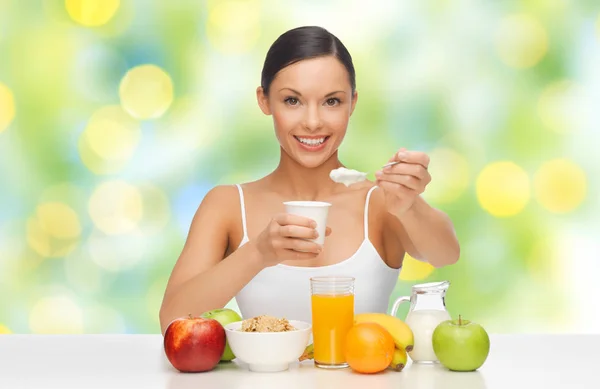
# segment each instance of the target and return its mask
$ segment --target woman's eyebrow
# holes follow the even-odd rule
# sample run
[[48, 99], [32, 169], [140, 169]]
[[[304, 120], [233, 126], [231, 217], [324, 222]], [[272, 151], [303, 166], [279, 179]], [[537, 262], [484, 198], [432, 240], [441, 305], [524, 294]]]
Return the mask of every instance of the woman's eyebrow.
[[327, 97], [334, 95], [338, 93], [344, 93], [344, 94], [347, 92], [341, 90], [337, 91], [331, 92], [324, 96]]
[[302, 96], [301, 93], [293, 89], [288, 87], [284, 87], [279, 90], [280, 91], [286, 90], [286, 89], [291, 91], [296, 94], [300, 96]]
[[[282, 91], [286, 89], [291, 91], [299, 96], [301, 96], [303, 95], [299, 92], [293, 89], [288, 87], [283, 87], [285, 88], [282, 88], [278, 91]], [[347, 92], [340, 90], [336, 91], [334, 91], [329, 93], [324, 96], [327, 97], [334, 95], [338, 93], [343, 93], [345, 94]]]

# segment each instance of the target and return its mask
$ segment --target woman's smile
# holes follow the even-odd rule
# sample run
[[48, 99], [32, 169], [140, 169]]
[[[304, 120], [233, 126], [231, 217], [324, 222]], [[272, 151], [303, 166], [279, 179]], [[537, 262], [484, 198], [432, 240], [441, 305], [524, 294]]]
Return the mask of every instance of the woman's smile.
[[297, 142], [300, 148], [304, 150], [313, 152], [322, 150], [326, 146], [328, 139], [329, 141], [330, 136], [326, 135], [311, 136], [304, 136], [306, 135], [298, 136], [294, 135], [293, 137]]

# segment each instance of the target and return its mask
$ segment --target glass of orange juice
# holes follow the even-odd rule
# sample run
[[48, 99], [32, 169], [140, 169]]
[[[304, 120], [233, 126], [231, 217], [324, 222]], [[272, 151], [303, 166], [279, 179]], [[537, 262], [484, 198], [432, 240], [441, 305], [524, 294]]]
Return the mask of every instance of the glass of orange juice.
[[317, 367], [326, 368], [343, 368], [348, 367], [345, 358], [345, 344], [346, 336], [354, 323], [354, 277], [311, 277], [311, 288], [312, 324], [314, 355], [314, 362]]

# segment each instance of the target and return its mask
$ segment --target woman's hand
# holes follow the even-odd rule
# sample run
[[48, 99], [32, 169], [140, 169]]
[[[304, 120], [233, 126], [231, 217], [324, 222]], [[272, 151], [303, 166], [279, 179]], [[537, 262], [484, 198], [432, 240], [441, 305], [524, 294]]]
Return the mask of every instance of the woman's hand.
[[410, 209], [419, 195], [424, 192], [425, 188], [431, 182], [431, 177], [427, 169], [430, 161], [426, 153], [415, 151], [407, 151], [402, 148], [387, 162], [401, 161], [397, 164], [376, 172], [376, 184], [383, 189], [385, 196], [385, 201], [388, 212], [400, 218], [406, 211]]
[[[272, 266], [286, 260], [294, 260], [311, 259], [317, 257], [320, 253], [322, 249], [321, 245], [309, 240], [318, 237], [315, 221], [305, 217], [284, 213], [275, 216], [268, 225], [257, 238], [256, 243], [256, 247], [260, 254], [266, 267]], [[326, 236], [330, 235], [331, 231], [327, 226]]]

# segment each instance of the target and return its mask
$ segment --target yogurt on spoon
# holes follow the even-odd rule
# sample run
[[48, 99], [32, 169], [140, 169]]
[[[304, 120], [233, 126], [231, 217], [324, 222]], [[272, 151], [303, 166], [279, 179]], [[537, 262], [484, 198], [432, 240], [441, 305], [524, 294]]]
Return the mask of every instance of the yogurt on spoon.
[[348, 187], [353, 184], [366, 180], [367, 173], [366, 173], [351, 169], [348, 169], [344, 167], [339, 168], [335, 169], [330, 172], [330, 177], [333, 181], [337, 183], [341, 183]]

